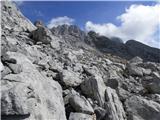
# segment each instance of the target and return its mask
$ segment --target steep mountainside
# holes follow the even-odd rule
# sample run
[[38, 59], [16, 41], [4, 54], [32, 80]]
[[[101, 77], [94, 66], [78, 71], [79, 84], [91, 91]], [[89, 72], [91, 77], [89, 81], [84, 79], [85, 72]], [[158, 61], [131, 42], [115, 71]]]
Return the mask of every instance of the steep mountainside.
[[125, 45], [121, 40], [117, 38], [110, 39], [103, 36], [100, 36], [93, 32], [87, 34], [74, 25], [70, 26], [65, 25], [59, 26], [50, 30], [44, 26], [41, 21], [36, 21], [34, 26], [27, 18], [26, 19], [11, 1], [2, 1], [2, 16], [1, 55], [1, 62], [0, 66], [1, 70], [1, 110], [2, 120], [159, 120], [160, 116], [160, 63], [155, 63], [159, 61], [159, 49], [152, 48], [135, 41], [128, 41]]
[[137, 56], [141, 57], [145, 61], [160, 62], [160, 49], [150, 47], [146, 45], [134, 40], [130, 40], [128, 41], [124, 44], [122, 40], [119, 38], [114, 37], [110, 38], [104, 37], [106, 36], [101, 36], [92, 31], [87, 34], [74, 25], [69, 26], [67, 25], [63, 25], [61, 26], [55, 27], [51, 29], [52, 33], [55, 35], [63, 36], [65, 39], [68, 38], [67, 41], [69, 41], [72, 43], [76, 41], [82, 41], [93, 47], [97, 48], [99, 50], [103, 53], [110, 53], [128, 60], [132, 58]]

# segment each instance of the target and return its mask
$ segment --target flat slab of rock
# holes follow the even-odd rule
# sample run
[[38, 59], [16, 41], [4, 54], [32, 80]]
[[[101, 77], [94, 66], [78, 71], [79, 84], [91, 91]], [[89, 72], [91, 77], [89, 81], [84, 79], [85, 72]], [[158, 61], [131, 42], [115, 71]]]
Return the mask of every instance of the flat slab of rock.
[[66, 120], [64, 105], [63, 99], [62, 96], [62, 89], [58, 82], [48, 78], [44, 75], [39, 72], [29, 59], [26, 58], [23, 54], [15, 52], [10, 52], [6, 53], [8, 54], [10, 58], [13, 58], [18, 62], [16, 63], [22, 66], [22, 72], [18, 74], [9, 74], [4, 77], [1, 81], [2, 85], [1, 86], [1, 90], [2, 96], [1, 100], [2, 108], [1, 106], [2, 116], [8, 117], [12, 115], [16, 115], [18, 120], [18, 117], [25, 116], [27, 115], [27, 119], [34, 120], [42, 119], [43, 120], [47, 119]]
[[77, 95], [72, 95], [69, 100], [69, 102], [71, 105], [76, 111], [76, 112], [80, 112], [88, 114], [93, 114], [94, 112], [94, 111], [91, 105], [87, 99], [85, 97]]
[[120, 101], [118, 96], [115, 90], [109, 87], [107, 87], [106, 90], [106, 95], [105, 93], [106, 97], [106, 104], [105, 104], [107, 109], [106, 110], [108, 115], [107, 116], [108, 119], [111, 120], [126, 120], [126, 117], [124, 109], [122, 104], [121, 101]]
[[89, 97], [93, 99], [98, 101], [98, 104], [102, 107], [104, 105], [105, 99], [105, 91], [106, 87], [103, 81], [102, 77], [98, 76], [94, 76], [96, 77], [91, 77], [87, 80], [86, 80], [81, 84], [81, 88], [82, 92], [88, 96]]

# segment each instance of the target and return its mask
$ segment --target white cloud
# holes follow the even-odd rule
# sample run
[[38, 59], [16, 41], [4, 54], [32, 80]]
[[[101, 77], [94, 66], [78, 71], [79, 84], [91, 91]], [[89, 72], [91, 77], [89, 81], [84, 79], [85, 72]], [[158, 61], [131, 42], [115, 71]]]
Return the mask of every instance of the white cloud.
[[152, 6], [136, 5], [132, 5], [128, 8], [130, 9], [126, 9], [125, 13], [124, 13], [116, 18], [121, 21], [121, 25], [119, 26], [117, 26], [111, 23], [97, 24], [94, 23], [90, 21], [87, 22], [85, 27], [87, 31], [93, 30], [94, 31], [102, 35], [104, 35], [108, 37], [115, 36], [122, 38], [125, 42], [130, 39], [134, 39], [141, 42], [151, 46], [160, 48], [160, 39], [158, 34], [158, 30], [160, 30], [160, 4], [159, 4]]
[[54, 18], [50, 20], [48, 26], [47, 24], [48, 28], [56, 27], [56, 26], [65, 24], [68, 25], [72, 25], [74, 23], [74, 19], [70, 18], [66, 16], [62, 16], [64, 17], [60, 17]]

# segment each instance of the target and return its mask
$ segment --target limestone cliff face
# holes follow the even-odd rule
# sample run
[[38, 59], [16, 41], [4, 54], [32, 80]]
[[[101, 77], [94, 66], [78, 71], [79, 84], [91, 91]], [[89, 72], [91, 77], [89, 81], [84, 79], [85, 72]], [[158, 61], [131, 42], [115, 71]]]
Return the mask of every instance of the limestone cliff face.
[[[126, 50], [131, 51], [129, 47], [127, 49], [122, 42], [112, 41], [107, 38], [93, 34], [88, 35], [75, 26], [68, 26], [64, 25], [50, 30], [41, 24], [42, 25], [35, 26], [26, 18], [21, 13], [11, 1], [2, 1], [2, 14], [1, 57], [1, 61], [0, 65], [1, 71], [1, 111], [2, 119], [7, 120], [87, 120], [159, 120], [160, 116], [160, 63], [148, 62], [159, 58], [150, 55], [151, 58], [146, 61], [139, 57], [135, 57], [130, 60], [123, 58], [129, 53], [124, 53], [124, 56], [119, 56]], [[100, 50], [103, 50], [102, 41], [109, 44], [110, 47], [106, 48], [107, 52], [104, 53]], [[148, 54], [158, 54], [159, 50], [155, 49]], [[119, 51], [117, 50], [123, 46], [124, 50]], [[125, 44], [130, 44], [135, 43], [132, 41]], [[149, 49], [148, 47], [145, 47], [145, 51]], [[101, 41], [97, 41], [100, 39], [104, 39]]]

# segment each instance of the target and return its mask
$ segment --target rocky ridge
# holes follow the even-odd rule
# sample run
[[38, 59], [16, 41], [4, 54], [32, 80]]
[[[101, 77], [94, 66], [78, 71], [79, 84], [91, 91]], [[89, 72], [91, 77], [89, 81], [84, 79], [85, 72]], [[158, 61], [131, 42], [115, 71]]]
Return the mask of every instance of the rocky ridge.
[[[115, 54], [117, 52], [116, 48], [126, 48], [122, 42], [115, 43], [110, 41], [106, 43], [109, 39], [102, 36], [92, 36], [90, 32], [88, 35], [75, 26], [68, 26], [64, 25], [50, 30], [43, 25], [42, 22], [38, 21], [34, 25], [26, 18], [21, 13], [11, 1], [2, 1], [2, 14], [1, 57], [1, 111], [2, 119], [7, 120], [90, 120], [159, 120], [160, 116], [160, 63], [157, 63], [153, 60], [158, 59], [159, 50], [155, 49], [150, 53], [150, 58], [146, 59], [148, 56], [143, 55], [143, 57], [137, 54], [130, 60], [123, 58], [127, 53], [122, 56]], [[102, 42], [106, 42], [104, 49], [108, 44], [113, 47], [107, 48], [107, 54], [99, 50], [104, 48]], [[131, 46], [139, 46], [132, 44], [135, 41], [131, 41], [125, 44], [131, 44]], [[145, 51], [151, 51], [150, 47], [144, 47]], [[155, 59], [151, 54], [156, 54]], [[98, 41], [100, 39], [103, 41]], [[94, 44], [99, 42], [99, 44]]]

